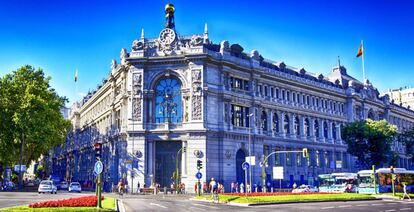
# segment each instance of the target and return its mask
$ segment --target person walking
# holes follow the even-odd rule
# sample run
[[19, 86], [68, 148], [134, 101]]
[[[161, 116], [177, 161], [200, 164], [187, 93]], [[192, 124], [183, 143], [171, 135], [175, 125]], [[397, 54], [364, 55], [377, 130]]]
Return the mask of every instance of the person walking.
[[401, 183], [403, 184], [403, 189], [404, 193], [402, 198], [400, 199], [403, 200], [404, 200], [407, 195], [408, 198], [410, 202], [411, 200], [410, 196], [407, 191], [407, 187], [405, 182]]

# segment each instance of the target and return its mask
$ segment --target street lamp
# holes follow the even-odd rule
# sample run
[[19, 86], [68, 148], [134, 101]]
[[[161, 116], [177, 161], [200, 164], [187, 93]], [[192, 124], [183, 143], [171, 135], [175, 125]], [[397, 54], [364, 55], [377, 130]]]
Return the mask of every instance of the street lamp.
[[[249, 119], [249, 128], [248, 133], [249, 141], [248, 139], [249, 150], [248, 155], [249, 153], [249, 164], [252, 165], [251, 163], [251, 123], [250, 116], [251, 118], [254, 114], [255, 113], [251, 113], [248, 115]], [[251, 166], [250, 170], [249, 183], [250, 188], [249, 191], [251, 194], [252, 188], [251, 190], [252, 186], [252, 167], [254, 166]], [[247, 189], [247, 184], [246, 187]]]

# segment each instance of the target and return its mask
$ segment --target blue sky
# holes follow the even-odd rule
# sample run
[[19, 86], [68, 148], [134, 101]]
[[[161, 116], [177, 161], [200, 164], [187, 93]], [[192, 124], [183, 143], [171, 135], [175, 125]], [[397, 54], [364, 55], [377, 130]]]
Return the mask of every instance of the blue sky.
[[[361, 1], [329, 0], [241, 1], [177, 1], [172, 1], [176, 8], [175, 20], [177, 33], [187, 35], [203, 32], [204, 23], [208, 23], [210, 39], [217, 43], [225, 39], [232, 43], [239, 43], [248, 52], [256, 48], [264, 57], [277, 61], [283, 61], [287, 64], [296, 67], [303, 67], [310, 72], [327, 74], [337, 63], [337, 55], [341, 57], [341, 64], [347, 68], [349, 74], [361, 80], [362, 76], [361, 59], [354, 58], [362, 38], [365, 45], [365, 65], [367, 78], [381, 91], [388, 89], [414, 85], [413, 73], [414, 69], [414, 1], [392, 0]], [[43, 68], [46, 73], [52, 77], [52, 85], [60, 95], [66, 96], [71, 100], [81, 98], [75, 93], [86, 93], [94, 88], [108, 74], [111, 59], [115, 58], [119, 61], [119, 50], [124, 47], [130, 50], [132, 41], [140, 36], [141, 28], [144, 28], [146, 37], [157, 37], [164, 24], [164, 6], [168, 1], [155, 0], [151, 1], [70, 1], [60, 0], [24, 1], [20, 0], [12, 1], [0, 0], [0, 76], [8, 73], [25, 64]], [[73, 77], [75, 69], [79, 69], [79, 79], [76, 92]]]

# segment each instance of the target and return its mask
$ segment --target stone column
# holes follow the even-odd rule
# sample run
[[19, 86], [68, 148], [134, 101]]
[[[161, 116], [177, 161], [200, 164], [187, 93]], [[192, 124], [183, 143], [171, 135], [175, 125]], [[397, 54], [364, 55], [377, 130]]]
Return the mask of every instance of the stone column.
[[288, 115], [289, 117], [289, 127], [290, 135], [287, 136], [292, 137], [296, 136], [295, 135], [294, 128], [294, 115], [289, 113]]
[[283, 137], [286, 135], [284, 131], [283, 123], [283, 119], [284, 113], [278, 111], [277, 113], [278, 115], [279, 123], [278, 121], [279, 125], [278, 127], [279, 129], [279, 135]]
[[145, 182], [146, 185], [151, 186], [152, 184], [152, 182], [155, 178], [154, 166], [155, 164], [155, 154], [154, 156], [155, 150], [155, 145], [154, 141], [147, 141], [147, 149], [148, 147], [147, 154], [146, 162], [147, 166], [147, 174]]
[[327, 122], [328, 126], [328, 138], [327, 142], [332, 143], [333, 143], [333, 139], [334, 141], [332, 131], [333, 130], [332, 126], [333, 125], [331, 124], [335, 122], [331, 122], [329, 121]]
[[267, 125], [268, 131], [268, 135], [273, 136], [274, 136], [273, 127], [273, 118], [272, 111], [273, 110], [269, 109], [267, 111], [268, 122]]
[[316, 137], [314, 130], [315, 128], [314, 129], [315, 119], [310, 117], [307, 119], [309, 120], [309, 124], [310, 138], [308, 138], [312, 141], [315, 141]]
[[324, 134], [324, 128], [323, 123], [325, 122], [320, 119], [318, 119], [319, 127], [319, 139], [316, 140], [320, 140], [318, 141], [323, 142], [325, 141]]
[[299, 116], [299, 126], [300, 134], [299, 138], [302, 140], [306, 140], [305, 129], [305, 117], [303, 116]]

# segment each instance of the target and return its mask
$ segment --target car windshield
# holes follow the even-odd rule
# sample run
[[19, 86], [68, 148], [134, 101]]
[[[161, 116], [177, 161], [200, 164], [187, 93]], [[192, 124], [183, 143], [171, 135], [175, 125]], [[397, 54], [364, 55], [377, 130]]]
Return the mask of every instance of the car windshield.
[[77, 183], [71, 183], [72, 186], [79, 186], [81, 184]]
[[43, 181], [42, 180], [41, 185], [51, 185], [51, 182], [49, 181]]

